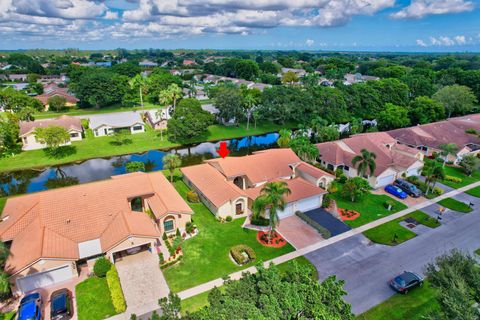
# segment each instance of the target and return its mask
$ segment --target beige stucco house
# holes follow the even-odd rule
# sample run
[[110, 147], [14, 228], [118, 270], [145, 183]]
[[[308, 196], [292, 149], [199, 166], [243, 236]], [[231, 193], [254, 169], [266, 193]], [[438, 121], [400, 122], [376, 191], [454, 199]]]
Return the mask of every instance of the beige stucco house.
[[88, 117], [89, 121], [89, 126], [92, 130], [95, 137], [105, 136], [114, 134], [117, 131], [124, 130], [129, 132], [132, 134], [142, 133], [145, 132], [145, 125], [139, 112], [119, 112], [117, 113], [103, 114], [93, 115]]

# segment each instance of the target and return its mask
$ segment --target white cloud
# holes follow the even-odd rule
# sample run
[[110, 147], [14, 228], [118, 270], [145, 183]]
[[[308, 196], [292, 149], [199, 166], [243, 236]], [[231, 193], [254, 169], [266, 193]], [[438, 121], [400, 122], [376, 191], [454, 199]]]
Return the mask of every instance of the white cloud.
[[315, 42], [315, 41], [311, 39], [307, 39], [305, 42], [305, 45], [309, 47], [311, 47]]
[[452, 37], [444, 36], [432, 37], [434, 36], [429, 37], [429, 41], [428, 42], [424, 40], [420, 39], [417, 39], [416, 42], [417, 45], [422, 47], [435, 46], [452, 46], [456, 45], [460, 46], [468, 44], [471, 39], [471, 37], [469, 41], [465, 35], [459, 35]]
[[111, 11], [107, 11], [104, 17], [104, 19], [111, 20], [115, 20], [119, 18], [119, 16], [117, 12]]
[[417, 45], [423, 47], [427, 47], [427, 45], [423, 40], [419, 39], [417, 39], [416, 42]]
[[395, 13], [391, 14], [391, 17], [395, 19], [417, 19], [422, 18], [429, 15], [436, 15], [454, 13], [458, 13], [462, 12], [471, 11], [474, 9], [474, 4], [472, 1], [460, 0], [411, 0], [410, 5]]
[[462, 45], [466, 43], [466, 37], [463, 35], [459, 36], [455, 36], [454, 39], [457, 44]]

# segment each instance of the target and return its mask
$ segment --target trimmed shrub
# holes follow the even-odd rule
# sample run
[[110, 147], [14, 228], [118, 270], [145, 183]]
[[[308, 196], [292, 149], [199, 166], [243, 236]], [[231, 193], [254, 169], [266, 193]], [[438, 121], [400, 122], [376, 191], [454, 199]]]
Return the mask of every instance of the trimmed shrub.
[[181, 235], [179, 228], [177, 228], [176, 231], [176, 237], [180, 237]]
[[437, 195], [442, 195], [445, 191], [442, 189], [438, 187], [435, 187], [432, 192]]
[[232, 247], [230, 250], [230, 254], [237, 264], [242, 265], [247, 263], [256, 259], [256, 255], [253, 249], [246, 245], [239, 245]]
[[106, 276], [107, 272], [111, 269], [112, 265], [112, 264], [109, 260], [104, 257], [100, 257], [102, 258], [97, 259], [94, 265], [94, 274], [98, 277], [102, 278]]
[[336, 181], [337, 181], [342, 184], [344, 184], [348, 179], [346, 175], [344, 174], [339, 175], [336, 179]]
[[164, 264], [165, 262], [164, 256], [162, 252], [161, 251], [158, 255], [160, 263], [160, 264]]
[[269, 224], [269, 220], [265, 218], [258, 216], [260, 217], [252, 217], [251, 219], [251, 223], [252, 225], [261, 226], [268, 226]]
[[386, 200], [384, 203], [384, 207], [388, 210], [390, 210], [394, 207], [395, 203], [391, 200]]
[[179, 256], [174, 260], [167, 263], [161, 265], [160, 267], [161, 269], [165, 269], [179, 262], [183, 259], [183, 256], [181, 255]]
[[460, 178], [454, 176], [446, 175], [445, 178], [446, 181], [449, 181], [455, 183], [461, 183], [463, 180]]
[[338, 192], [338, 187], [336, 183], [334, 182], [335, 183], [331, 183], [328, 189], [328, 190], [330, 193], [334, 193]]
[[175, 254], [175, 250], [170, 243], [170, 242], [171, 241], [167, 240], [166, 239], [165, 244], [170, 255], [171, 256], [173, 256]]
[[322, 205], [323, 208], [328, 208], [331, 204], [332, 199], [331, 198], [330, 194], [327, 194], [323, 196]]
[[411, 183], [416, 185], [419, 181], [420, 181], [418, 176], [410, 176], [406, 178], [407, 181]]
[[125, 312], [126, 308], [126, 303], [121, 285], [117, 270], [115, 266], [116, 265], [112, 265], [110, 269], [106, 274], [106, 278], [112, 300], [113, 305], [117, 313], [121, 313]]
[[330, 238], [332, 236], [331, 235], [330, 231], [312, 219], [304, 213], [300, 211], [298, 211], [294, 213], [309, 225], [320, 233], [324, 239]]
[[190, 234], [194, 232], [195, 228], [192, 222], [187, 222], [186, 225], [186, 232]]
[[226, 221], [229, 222], [231, 222], [233, 220], [232, 215], [231, 217], [230, 215], [226, 217]]
[[192, 203], [196, 203], [200, 202], [199, 197], [197, 193], [191, 190], [187, 192], [187, 200]]
[[476, 135], [477, 133], [477, 131], [473, 128], [468, 128], [470, 129], [466, 129], [465, 132], [465, 133], [470, 134], [472, 134]]

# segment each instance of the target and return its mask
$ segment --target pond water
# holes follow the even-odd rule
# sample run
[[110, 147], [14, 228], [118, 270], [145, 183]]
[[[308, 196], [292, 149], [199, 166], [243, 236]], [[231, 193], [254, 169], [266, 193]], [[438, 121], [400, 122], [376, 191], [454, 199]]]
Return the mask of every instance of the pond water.
[[[118, 156], [106, 158], [95, 158], [81, 162], [49, 167], [43, 169], [14, 171], [0, 174], [0, 196], [28, 193], [83, 183], [106, 179], [114, 175], [126, 173], [125, 164], [132, 161], [140, 161], [145, 163], [146, 172], [163, 170], [163, 157], [170, 153], [178, 154], [181, 158], [183, 166], [198, 164], [207, 159], [218, 157], [217, 150], [221, 142], [207, 142], [196, 145], [188, 146], [167, 151], [153, 150], [143, 153]], [[231, 156], [238, 156], [250, 154], [255, 151], [276, 147], [277, 132], [263, 135], [247, 137], [236, 139], [226, 140]]]

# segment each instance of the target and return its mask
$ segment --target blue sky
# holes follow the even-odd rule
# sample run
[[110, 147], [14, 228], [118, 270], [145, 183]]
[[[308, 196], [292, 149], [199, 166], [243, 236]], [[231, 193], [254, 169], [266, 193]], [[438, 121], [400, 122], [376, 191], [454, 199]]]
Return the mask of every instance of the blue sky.
[[396, 51], [425, 52], [480, 51], [480, 22], [479, 0], [241, 0], [60, 0], [0, 0], [0, 49], [54, 48], [58, 49], [72, 47], [81, 49], [142, 48], [245, 49], [360, 51]]

